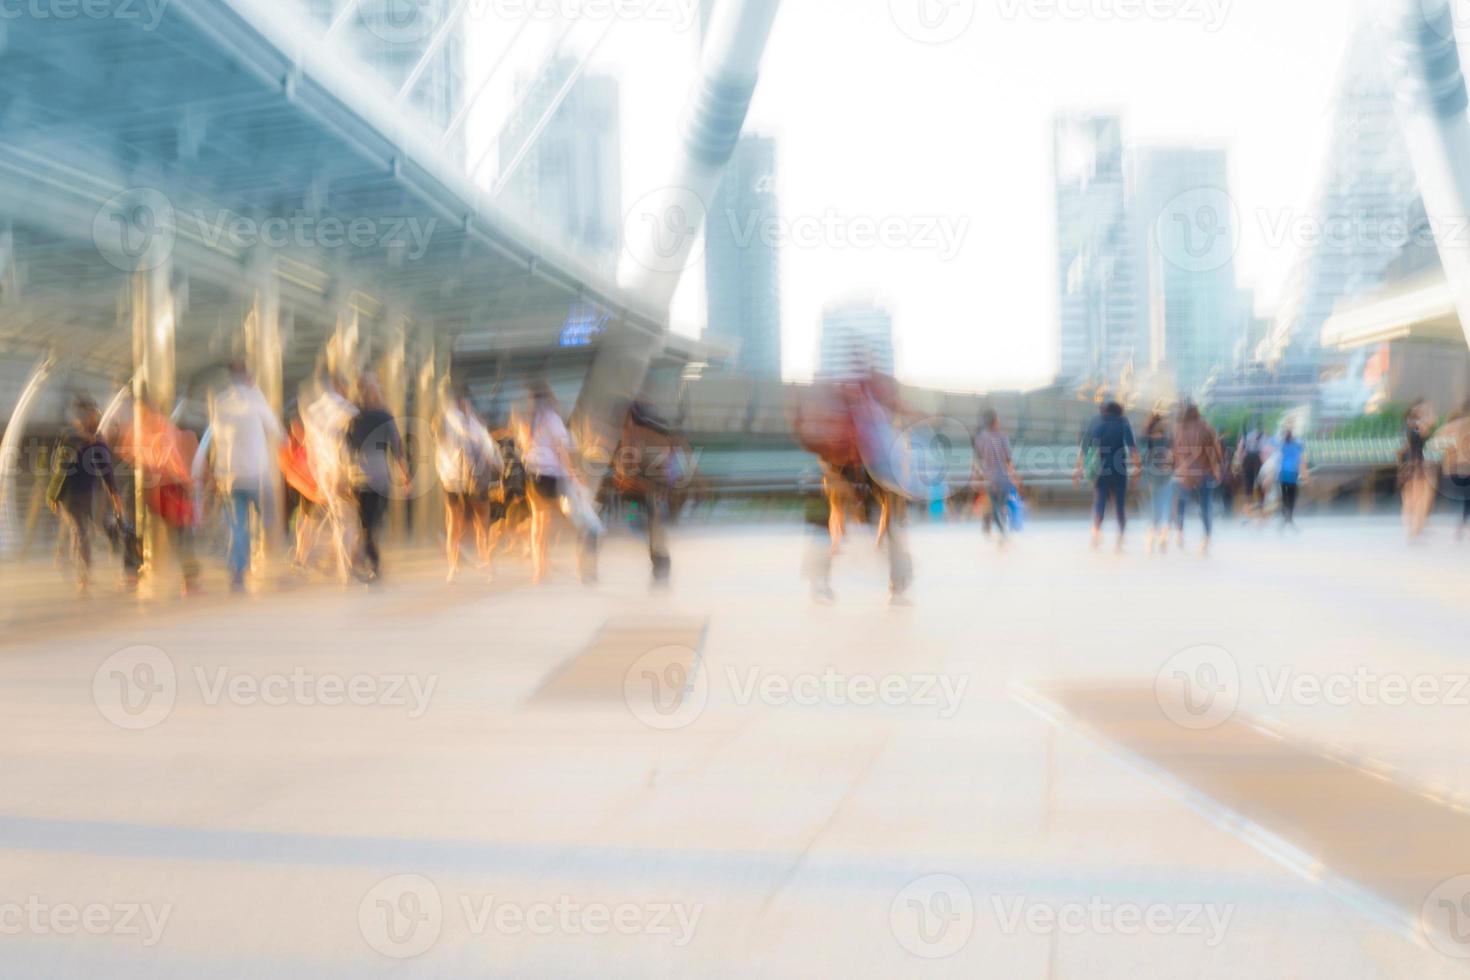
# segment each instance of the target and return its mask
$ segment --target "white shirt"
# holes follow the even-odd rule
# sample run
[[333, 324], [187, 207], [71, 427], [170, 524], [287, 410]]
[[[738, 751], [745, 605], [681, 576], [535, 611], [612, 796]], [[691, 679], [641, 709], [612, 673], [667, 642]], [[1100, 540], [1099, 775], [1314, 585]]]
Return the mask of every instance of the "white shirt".
[[262, 393], [249, 384], [233, 383], [215, 396], [211, 409], [210, 439], [214, 456], [214, 469], [221, 486], [227, 490], [260, 490], [270, 471], [272, 444], [283, 436], [281, 426]]
[[502, 454], [484, 424], [476, 417], [467, 414], [455, 407], [445, 410], [436, 455], [436, 468], [445, 492], [464, 493], [472, 491], [477, 478], [488, 480], [498, 475], [503, 467]]
[[302, 411], [307, 451], [313, 475], [324, 492], [336, 494], [344, 490], [348, 470], [347, 433], [353, 418], [358, 414], [357, 409], [334, 390], [326, 389]]
[[532, 417], [522, 433], [522, 455], [525, 469], [534, 476], [563, 478], [566, 474], [562, 458], [571, 451], [571, 437], [561, 417], [552, 408], [543, 408]]

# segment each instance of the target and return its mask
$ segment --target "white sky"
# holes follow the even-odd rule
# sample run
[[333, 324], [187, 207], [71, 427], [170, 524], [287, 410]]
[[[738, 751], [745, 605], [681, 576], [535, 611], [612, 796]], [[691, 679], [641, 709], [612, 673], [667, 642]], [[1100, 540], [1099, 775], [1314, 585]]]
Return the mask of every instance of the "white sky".
[[[1119, 109], [1133, 142], [1181, 142], [1230, 148], [1233, 193], [1243, 218], [1237, 276], [1258, 290], [1257, 309], [1270, 311], [1294, 256], [1289, 246], [1268, 244], [1267, 222], [1308, 208], [1325, 139], [1325, 111], [1352, 24], [1353, 0], [1146, 0], [1165, 19], [1124, 19], [1114, 12], [1142, 8], [1145, 0], [784, 0], [747, 129], [779, 137], [779, 200], [785, 221], [898, 218], [917, 235], [936, 218], [969, 230], [951, 258], [932, 248], [859, 248], [840, 240], [782, 250], [784, 354], [787, 377], [808, 377], [813, 369], [820, 312], [830, 300], [858, 289], [881, 294], [895, 311], [899, 375], [908, 382], [963, 389], [1029, 386], [1049, 381], [1056, 367], [1054, 220], [1049, 128], [1055, 111], [1066, 108]], [[693, 74], [696, 38], [673, 23], [688, 0], [639, 0], [651, 5], [649, 17], [617, 21], [593, 64], [622, 77], [625, 202], [660, 184], [676, 145], [678, 119]], [[906, 35], [893, 17], [923, 2], [975, 14], [967, 31], [946, 45], [923, 44]], [[676, 328], [692, 334], [703, 322], [703, 281], [697, 265], [674, 304]], [[470, 81], [479, 77], [472, 43]], [[597, 32], [579, 29], [578, 44]]]

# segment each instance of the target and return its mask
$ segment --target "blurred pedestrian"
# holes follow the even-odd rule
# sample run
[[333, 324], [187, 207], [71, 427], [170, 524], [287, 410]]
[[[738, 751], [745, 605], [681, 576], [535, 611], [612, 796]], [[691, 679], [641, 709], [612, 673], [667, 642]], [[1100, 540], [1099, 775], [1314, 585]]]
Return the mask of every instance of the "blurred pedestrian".
[[71, 411], [70, 430], [59, 441], [51, 455], [50, 468], [51, 477], [46, 495], [47, 504], [60, 519], [69, 541], [75, 579], [79, 591], [85, 592], [89, 589], [92, 558], [91, 536], [95, 523], [96, 493], [99, 487], [104, 490], [116, 516], [121, 518], [122, 506], [115, 480], [112, 453], [98, 434], [100, 413], [91, 399], [79, 398], [74, 401]]
[[1143, 441], [1143, 480], [1149, 496], [1151, 520], [1146, 549], [1151, 553], [1157, 548], [1162, 554], [1168, 551], [1174, 495], [1174, 468], [1173, 447], [1166, 411], [1163, 406], [1157, 406], [1145, 423]]
[[396, 489], [406, 489], [408, 480], [405, 454], [396, 419], [386, 409], [377, 380], [369, 376], [361, 381], [358, 411], [349, 428], [348, 440], [352, 453], [353, 488], [358, 508], [360, 535], [358, 574], [367, 582], [378, 582], [381, 575], [381, 560], [377, 539], [377, 534]]
[[1292, 428], [1288, 424], [1279, 443], [1275, 448], [1278, 464], [1277, 480], [1281, 495], [1282, 527], [1296, 529], [1295, 514], [1299, 496], [1300, 487], [1308, 481], [1309, 475], [1305, 449], [1303, 445], [1295, 436]]
[[1200, 553], [1207, 554], [1212, 543], [1213, 527], [1213, 492], [1223, 475], [1223, 447], [1216, 431], [1202, 416], [1198, 406], [1189, 401], [1184, 407], [1174, 432], [1173, 445], [1175, 488], [1178, 495], [1176, 506], [1176, 544], [1182, 549], [1184, 545], [1184, 528], [1188, 504], [1192, 499], [1199, 506], [1203, 531]]
[[1461, 505], [1461, 515], [1456, 531], [1456, 539], [1463, 539], [1466, 529], [1470, 524], [1470, 402], [1466, 402], [1436, 434], [1433, 441], [1434, 445], [1442, 453], [1442, 474], [1445, 481], [1445, 493], [1453, 500], [1459, 501]]
[[613, 460], [613, 479], [615, 488], [622, 497], [637, 504], [642, 514], [647, 534], [653, 581], [655, 585], [667, 585], [671, 572], [671, 560], [667, 544], [664, 519], [671, 482], [670, 460], [678, 452], [679, 442], [672, 428], [645, 399], [635, 399], [630, 405], [623, 425], [619, 448]]
[[1009, 501], [1013, 493], [1019, 491], [1020, 481], [1014, 466], [1010, 442], [1002, 429], [997, 411], [987, 409], [982, 418], [982, 429], [973, 442], [975, 455], [984, 478], [989, 504], [989, 519], [998, 533], [1000, 542], [1003, 546], [1007, 539]]
[[224, 388], [211, 396], [209, 408], [210, 425], [198, 449], [191, 471], [197, 483], [202, 480], [207, 463], [225, 508], [229, 535], [227, 565], [232, 591], [243, 591], [251, 563], [252, 548], [251, 515], [255, 515], [263, 528], [270, 523], [266, 517], [275, 498], [270, 461], [284, 432], [262, 392], [254, 385], [243, 362], [233, 361], [229, 366], [229, 379]]
[[1260, 479], [1261, 471], [1270, 449], [1269, 438], [1263, 430], [1259, 419], [1253, 419], [1241, 437], [1234, 456], [1234, 464], [1241, 477], [1241, 486], [1244, 499], [1244, 515], [1247, 520], [1264, 517]]
[[531, 385], [527, 410], [521, 422], [518, 443], [528, 478], [528, 493], [532, 516], [531, 522], [533, 581], [544, 582], [549, 569], [549, 542], [551, 522], [557, 510], [563, 508], [577, 530], [579, 578], [589, 584], [595, 581], [595, 549], [600, 528], [590, 496], [577, 477], [574, 459], [574, 446], [551, 388], [542, 380]]
[[1103, 535], [1102, 529], [1110, 500], [1114, 505], [1118, 530], [1116, 548], [1120, 553], [1124, 547], [1127, 522], [1127, 500], [1130, 474], [1138, 469], [1140, 458], [1133, 430], [1121, 404], [1116, 401], [1108, 401], [1103, 405], [1101, 413], [1085, 433], [1074, 477], [1074, 485], [1080, 486], [1084, 476], [1084, 465], [1090, 465], [1095, 470], [1092, 542], [1094, 548], [1100, 547]]
[[473, 528], [479, 565], [493, 572], [490, 550], [489, 511], [491, 484], [499, 480], [503, 470], [503, 461], [499, 448], [475, 410], [466, 389], [460, 388], [447, 395], [436, 425], [436, 468], [445, 496], [447, 582], [457, 577], [465, 536]]
[[1400, 451], [1400, 479], [1402, 490], [1403, 519], [1410, 539], [1417, 539], [1422, 535], [1434, 502], [1433, 477], [1425, 449], [1434, 431], [1434, 419], [1432, 411], [1424, 400], [1420, 399], [1414, 403], [1406, 413], [1404, 420], [1405, 441]]
[[302, 398], [305, 441], [313, 473], [321, 496], [325, 528], [328, 532], [339, 579], [345, 582], [350, 574], [355, 547], [357, 520], [355, 499], [352, 492], [347, 433], [358, 409], [347, 399], [347, 384], [339, 374], [321, 373], [316, 379], [313, 391], [309, 390]]

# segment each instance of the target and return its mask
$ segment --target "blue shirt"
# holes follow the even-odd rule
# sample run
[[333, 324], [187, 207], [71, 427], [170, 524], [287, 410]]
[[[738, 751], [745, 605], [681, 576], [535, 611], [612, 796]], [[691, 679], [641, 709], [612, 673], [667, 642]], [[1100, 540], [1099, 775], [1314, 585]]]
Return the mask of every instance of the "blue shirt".
[[1126, 476], [1129, 470], [1130, 451], [1136, 447], [1135, 437], [1128, 419], [1124, 416], [1101, 416], [1092, 423], [1085, 438], [1083, 448], [1096, 450], [1099, 457], [1099, 476]]
[[1278, 449], [1281, 458], [1279, 479], [1280, 483], [1288, 485], [1295, 485], [1299, 483], [1304, 456], [1304, 445], [1298, 440], [1281, 443]]

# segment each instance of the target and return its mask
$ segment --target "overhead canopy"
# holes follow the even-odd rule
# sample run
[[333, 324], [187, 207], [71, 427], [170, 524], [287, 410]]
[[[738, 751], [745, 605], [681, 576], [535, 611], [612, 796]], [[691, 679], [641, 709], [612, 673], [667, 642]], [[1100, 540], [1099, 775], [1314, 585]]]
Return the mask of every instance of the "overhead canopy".
[[128, 270], [150, 242], [171, 258], [180, 294], [177, 346], [181, 378], [226, 356], [261, 277], [274, 274], [292, 330], [286, 338], [286, 375], [306, 370], [344, 309], [354, 309], [368, 329], [396, 314], [444, 339], [494, 330], [499, 323], [546, 323], [549, 348], [573, 303], [591, 304], [642, 331], [662, 333], [665, 316], [642, 308], [601, 274], [493, 206], [408, 105], [399, 108], [372, 73], [321, 40], [321, 29], [285, 0], [78, 1], [75, 15], [0, 19], [0, 345], [12, 350], [46, 348], [100, 368], [131, 364], [131, 337], [120, 325]]

